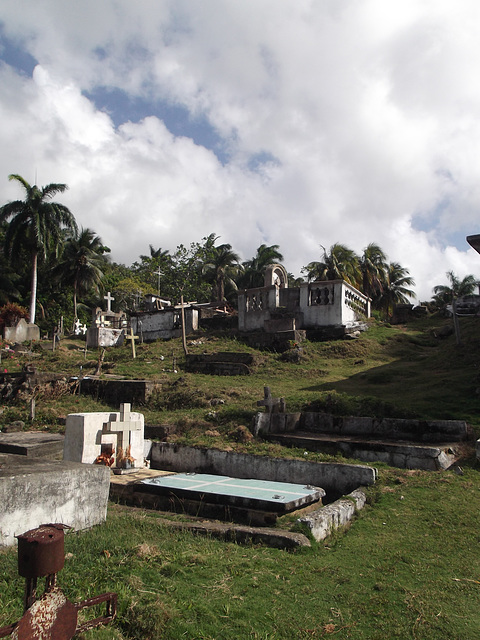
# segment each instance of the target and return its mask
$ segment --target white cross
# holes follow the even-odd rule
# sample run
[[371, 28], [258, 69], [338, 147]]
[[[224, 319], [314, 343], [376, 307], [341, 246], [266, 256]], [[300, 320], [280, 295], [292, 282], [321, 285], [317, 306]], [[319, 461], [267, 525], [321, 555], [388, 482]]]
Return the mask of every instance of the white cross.
[[132, 420], [130, 412], [131, 405], [128, 403], [120, 404], [120, 420], [113, 420], [106, 423], [106, 433], [110, 433], [117, 436], [117, 455], [119, 448], [122, 448], [125, 452], [130, 443], [130, 432], [142, 429], [141, 428], [141, 420]]
[[74, 324], [75, 328], [76, 329], [74, 331], [75, 335], [79, 335], [81, 331], [81, 323], [79, 319], [77, 319]]
[[158, 275], [158, 295], [160, 295], [160, 278], [162, 274], [162, 273], [159, 266], [158, 269], [158, 270], [154, 272], [154, 275]]
[[111, 312], [111, 302], [116, 299], [110, 294], [112, 293], [108, 292], [106, 297], [105, 295], [103, 299], [107, 300], [107, 311], [110, 312]]

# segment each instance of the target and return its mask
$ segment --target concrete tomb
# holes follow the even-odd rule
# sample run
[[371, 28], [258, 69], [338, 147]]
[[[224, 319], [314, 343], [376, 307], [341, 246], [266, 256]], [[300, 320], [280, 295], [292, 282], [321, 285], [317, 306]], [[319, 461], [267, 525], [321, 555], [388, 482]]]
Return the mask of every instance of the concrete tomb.
[[198, 473], [180, 473], [172, 475], [145, 479], [141, 482], [143, 490], [162, 495], [172, 495], [176, 497], [224, 505], [228, 505], [272, 511], [280, 514], [289, 512], [319, 501], [325, 496], [325, 491], [321, 488], [309, 485], [253, 479], [243, 479], [224, 476]]
[[77, 530], [88, 528], [105, 521], [110, 482], [110, 470], [101, 466], [41, 459], [20, 455], [0, 454], [0, 547], [14, 545], [16, 536], [28, 529], [35, 528], [46, 522], [61, 522]]
[[364, 320], [370, 316], [370, 299], [344, 280], [320, 281], [302, 284], [298, 287], [288, 289], [288, 277], [283, 265], [273, 264], [267, 267], [265, 275], [265, 283], [263, 287], [238, 292], [238, 327], [241, 332], [262, 331], [268, 333], [290, 333], [295, 341], [295, 332], [305, 330], [309, 332], [328, 327], [341, 329], [344, 334], [363, 326]]
[[[182, 305], [163, 307], [143, 312], [139, 312], [131, 314], [131, 326], [136, 335], [140, 336], [141, 341], [149, 342], [159, 339], [169, 339], [182, 336], [181, 319]], [[185, 321], [185, 331], [186, 335], [190, 334], [198, 329], [198, 310], [189, 303], [183, 305]]]
[[127, 322], [126, 316], [124, 312], [116, 313], [111, 310], [111, 303], [114, 299], [108, 291], [107, 296], [103, 296], [107, 302], [107, 309], [106, 311], [98, 307], [93, 311], [92, 318], [92, 323], [88, 329], [86, 335], [86, 346], [92, 348], [118, 346], [123, 344]]
[[69, 460], [86, 463], [102, 463], [112, 467], [116, 470], [125, 469], [136, 469], [144, 467], [144, 415], [136, 412], [131, 412], [129, 403], [120, 404], [120, 412], [98, 412], [71, 414], [67, 415], [64, 448], [64, 460]]
[[466, 443], [471, 437], [467, 424], [463, 421], [449, 420], [429, 420], [343, 416], [336, 416], [320, 412], [286, 413], [266, 413], [257, 413], [255, 420], [254, 434], [285, 445], [330, 453], [340, 452], [347, 457], [359, 459], [368, 462], [384, 462], [392, 466], [403, 468], [428, 470], [447, 469], [462, 457]]
[[3, 329], [3, 339], [8, 342], [15, 343], [23, 343], [31, 340], [38, 341], [40, 338], [40, 330], [37, 324], [27, 323], [25, 319], [21, 318], [14, 326], [5, 326]]

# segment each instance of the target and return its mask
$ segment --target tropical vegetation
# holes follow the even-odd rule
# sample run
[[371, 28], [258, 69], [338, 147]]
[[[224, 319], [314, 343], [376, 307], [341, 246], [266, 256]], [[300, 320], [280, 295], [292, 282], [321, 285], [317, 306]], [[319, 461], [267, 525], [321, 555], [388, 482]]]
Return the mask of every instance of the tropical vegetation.
[[30, 311], [30, 322], [35, 323], [37, 284], [38, 257], [46, 259], [48, 254], [58, 255], [63, 228], [76, 233], [77, 226], [73, 215], [66, 206], [51, 200], [57, 193], [62, 193], [68, 188], [66, 184], [60, 184], [52, 183], [44, 187], [40, 188], [35, 185], [31, 186], [24, 178], [17, 174], [11, 174], [8, 180], [14, 180], [21, 184], [25, 191], [25, 199], [12, 201], [0, 208], [0, 222], [11, 221], [6, 229], [4, 240], [4, 248], [11, 262], [19, 264], [24, 257], [25, 252], [30, 256], [31, 264]]
[[[43, 187], [31, 186], [21, 175], [13, 174], [8, 177], [23, 188], [24, 198], [8, 202], [0, 208], [0, 305], [13, 302], [29, 307], [29, 319], [48, 331], [63, 317], [65, 326], [72, 326], [76, 318], [87, 323], [92, 309], [102, 303], [104, 292], [111, 291], [115, 299], [114, 310], [134, 311], [140, 309], [145, 295], [151, 294], [175, 304], [181, 300], [236, 305], [237, 290], [263, 286], [266, 266], [273, 263], [282, 263], [283, 257], [279, 244], [260, 244], [254, 256], [242, 262], [240, 256], [229, 243], [219, 243], [220, 237], [213, 233], [189, 245], [181, 244], [172, 249], [150, 244], [149, 250], [130, 265], [113, 262], [110, 258], [110, 250], [92, 228], [78, 228], [74, 214], [64, 205], [54, 200], [55, 196], [66, 191], [68, 185], [53, 183]], [[383, 317], [391, 317], [395, 304], [412, 302], [415, 283], [408, 270], [396, 261], [391, 262], [381, 247], [375, 242], [369, 243], [360, 255], [342, 242], [336, 242], [328, 249], [322, 246], [319, 260], [310, 262], [301, 269], [307, 281], [344, 279], [371, 298], [373, 310]], [[430, 309], [440, 309], [451, 303], [454, 298], [473, 293], [479, 283], [472, 274], [460, 279], [450, 270], [447, 274], [448, 283], [434, 286]], [[290, 286], [298, 286], [305, 280], [288, 273]]]

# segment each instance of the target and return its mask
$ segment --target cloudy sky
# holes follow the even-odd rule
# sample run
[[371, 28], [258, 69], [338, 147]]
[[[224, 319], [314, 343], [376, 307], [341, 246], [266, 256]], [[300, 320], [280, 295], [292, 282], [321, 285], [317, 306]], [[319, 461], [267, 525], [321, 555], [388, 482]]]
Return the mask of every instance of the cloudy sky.
[[111, 248], [113, 260], [130, 264], [151, 245], [171, 250], [214, 232], [247, 260], [261, 243], [279, 244], [288, 270], [298, 275], [302, 266], [321, 257], [322, 249], [340, 241], [360, 253], [369, 242], [379, 243], [391, 259], [410, 269], [419, 299], [430, 299], [433, 285], [446, 282], [445, 272], [480, 275], [480, 256], [468, 246], [464, 236], [480, 232], [480, 3], [476, 0], [167, 0], [81, 0], [1, 0], [0, 9], [0, 199], [3, 203], [22, 196], [17, 184], [7, 182], [9, 173], [18, 173], [32, 183], [66, 182], [71, 189], [60, 198], [74, 213], [80, 226], [93, 228]]

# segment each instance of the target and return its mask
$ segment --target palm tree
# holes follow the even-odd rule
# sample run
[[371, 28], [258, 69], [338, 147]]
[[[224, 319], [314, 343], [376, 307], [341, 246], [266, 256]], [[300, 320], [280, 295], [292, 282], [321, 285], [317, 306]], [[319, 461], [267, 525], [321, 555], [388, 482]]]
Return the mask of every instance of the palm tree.
[[67, 207], [50, 200], [58, 193], [62, 193], [68, 189], [67, 185], [52, 183], [44, 187], [40, 188], [35, 185], [31, 186], [24, 178], [16, 174], [11, 174], [8, 180], [14, 180], [20, 183], [25, 189], [25, 200], [17, 200], [6, 204], [0, 208], [0, 222], [11, 220], [7, 229], [5, 237], [5, 249], [10, 260], [15, 260], [20, 253], [21, 248], [25, 247], [29, 252], [31, 257], [31, 286], [30, 309], [30, 322], [35, 323], [37, 281], [37, 268], [39, 256], [46, 257], [49, 252], [57, 253], [62, 236], [62, 230], [67, 229], [76, 232], [77, 228], [74, 216]]
[[224, 301], [225, 293], [225, 286], [226, 280], [236, 291], [237, 287], [234, 278], [241, 269], [239, 262], [240, 258], [232, 249], [231, 244], [223, 244], [216, 247], [211, 247], [210, 261], [204, 264], [202, 270], [207, 280], [212, 283], [212, 300], [221, 303]]
[[377, 306], [384, 309], [387, 315], [392, 314], [394, 304], [405, 304], [409, 303], [409, 298], [415, 297], [415, 292], [407, 287], [415, 286], [415, 281], [409, 274], [408, 269], [403, 267], [397, 262], [393, 262], [388, 265], [386, 282], [384, 282], [380, 296], [378, 299]]
[[279, 250], [279, 245], [271, 245], [261, 244], [257, 249], [256, 255], [251, 259], [243, 262], [243, 268], [244, 272], [239, 284], [243, 288], [248, 289], [263, 286], [264, 282], [265, 269], [269, 264], [283, 262], [283, 256]]
[[160, 261], [166, 259], [169, 255], [169, 250], [162, 250], [160, 246], [157, 250], [152, 244], [149, 244], [150, 256], [140, 255], [140, 259], [144, 261], [153, 260]]
[[312, 262], [302, 268], [302, 272], [306, 273], [309, 281], [316, 280], [335, 280], [340, 279], [345, 281], [354, 286], [359, 286], [360, 276], [359, 263], [359, 259], [355, 252], [344, 245], [340, 243], [334, 243], [328, 252], [322, 246], [323, 252], [322, 261], [318, 262]]
[[463, 296], [472, 295], [479, 284], [478, 280], [471, 274], [466, 276], [461, 280], [455, 275], [453, 271], [448, 271], [446, 274], [451, 286], [445, 285], [436, 285], [433, 289], [434, 295], [433, 300], [437, 306], [444, 307], [452, 303], [454, 299]]
[[63, 281], [73, 286], [74, 318], [77, 319], [77, 296], [86, 294], [91, 291], [98, 295], [99, 287], [103, 277], [103, 269], [109, 258], [104, 254], [110, 251], [103, 243], [100, 237], [95, 235], [94, 231], [88, 228], [81, 228], [80, 233], [73, 233], [67, 236], [60, 261], [56, 271]]
[[359, 260], [359, 267], [362, 278], [362, 287], [363, 293], [374, 301], [380, 297], [387, 283], [388, 277], [388, 267], [386, 254], [383, 251], [376, 243], [370, 243], [364, 250], [363, 254]]

